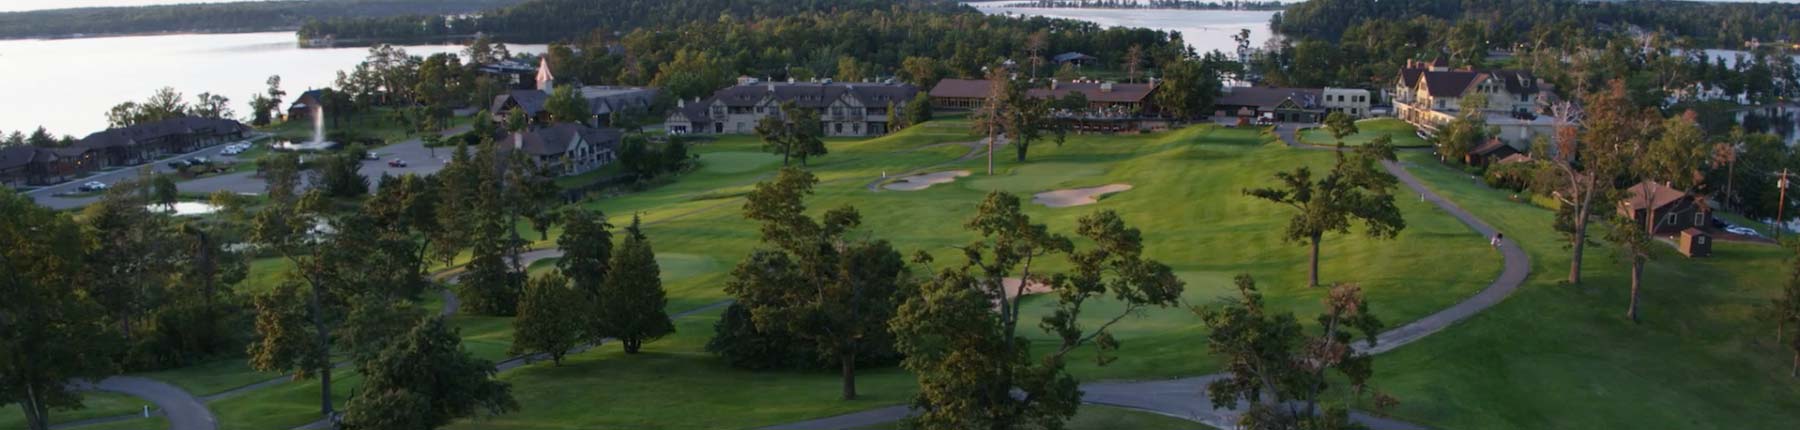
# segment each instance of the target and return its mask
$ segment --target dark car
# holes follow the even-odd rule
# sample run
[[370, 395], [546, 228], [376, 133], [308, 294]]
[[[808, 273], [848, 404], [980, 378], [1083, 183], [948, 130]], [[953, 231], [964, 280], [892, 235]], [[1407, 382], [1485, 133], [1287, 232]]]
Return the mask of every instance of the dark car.
[[387, 163], [389, 167], [399, 168], [403, 168], [409, 165], [403, 160], [399, 159], [391, 160]]

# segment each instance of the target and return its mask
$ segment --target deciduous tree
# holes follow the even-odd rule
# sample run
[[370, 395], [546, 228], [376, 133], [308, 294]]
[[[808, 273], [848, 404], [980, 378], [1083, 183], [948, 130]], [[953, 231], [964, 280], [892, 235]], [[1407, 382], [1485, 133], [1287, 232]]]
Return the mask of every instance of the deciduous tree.
[[81, 408], [82, 397], [68, 381], [99, 378], [114, 370], [107, 357], [114, 340], [104, 324], [101, 308], [87, 297], [85, 290], [83, 248], [93, 245], [69, 217], [38, 206], [34, 201], [10, 190], [0, 189], [0, 243], [8, 244], [0, 249], [0, 352], [0, 405], [18, 404], [24, 412], [26, 430], [49, 430], [51, 411]]
[[1229, 363], [1227, 377], [1207, 384], [1207, 392], [1214, 409], [1237, 407], [1240, 401], [1249, 401], [1250, 407], [1237, 424], [1254, 430], [1300, 429], [1330, 430], [1364, 428], [1349, 420], [1348, 410], [1341, 406], [1330, 406], [1319, 412], [1320, 397], [1328, 387], [1328, 373], [1334, 371], [1342, 375], [1358, 393], [1363, 391], [1373, 373], [1372, 356], [1353, 348], [1358, 336], [1372, 348], [1383, 325], [1373, 314], [1359, 287], [1350, 283], [1333, 287], [1324, 303], [1325, 312], [1317, 318], [1319, 334], [1310, 335], [1293, 314], [1269, 308], [1249, 275], [1239, 275], [1236, 280], [1238, 295], [1196, 310], [1208, 329], [1208, 349]]
[[816, 220], [806, 214], [805, 197], [811, 194], [818, 178], [796, 168], [783, 168], [772, 182], [759, 183], [747, 199], [744, 209], [745, 218], [759, 222], [764, 248], [755, 251], [735, 268], [726, 288], [750, 313], [758, 329], [788, 333], [815, 346], [819, 356], [839, 363], [843, 400], [856, 398], [855, 364], [867, 348], [886, 348], [875, 344], [889, 341], [884, 325], [895, 309], [895, 296], [906, 274], [903, 258], [886, 241], [851, 237], [851, 231], [860, 224], [860, 214], [852, 207], [833, 208]]
[[1405, 227], [1405, 221], [1394, 203], [1393, 190], [1398, 184], [1397, 179], [1379, 166], [1380, 162], [1395, 160], [1392, 148], [1378, 141], [1357, 149], [1347, 156], [1340, 148], [1336, 165], [1330, 173], [1315, 181], [1310, 167], [1300, 167], [1291, 172], [1278, 172], [1275, 176], [1281, 183], [1281, 187], [1246, 190], [1245, 195], [1290, 206], [1296, 211], [1283, 235], [1285, 240], [1310, 244], [1311, 248], [1309, 286], [1319, 286], [1319, 263], [1322, 238], [1327, 232], [1349, 233], [1352, 223], [1360, 221], [1369, 237], [1392, 239]]
[[404, 336], [396, 340], [365, 368], [365, 381], [350, 399], [342, 424], [347, 429], [434, 429], [443, 427], [458, 419], [471, 417], [484, 412], [492, 416], [518, 410], [519, 406], [511, 393], [510, 384], [493, 379], [497, 371], [491, 362], [473, 357], [462, 348], [460, 335], [441, 317], [435, 317], [415, 326]]
[[559, 366], [563, 357], [583, 340], [587, 320], [595, 312], [589, 295], [570, 287], [569, 280], [560, 273], [550, 273], [527, 281], [516, 317], [513, 321], [514, 339], [508, 354], [542, 353], [550, 356], [554, 364]]
[[[906, 358], [902, 364], [917, 375], [920, 387], [909, 424], [917, 428], [986, 428], [991, 429], [1058, 428], [1075, 413], [1082, 395], [1074, 378], [1065, 368], [1068, 354], [1084, 346], [1095, 345], [1097, 364], [1108, 365], [1121, 344], [1110, 332], [1111, 326], [1149, 307], [1175, 306], [1185, 286], [1168, 266], [1143, 256], [1142, 232], [1128, 226], [1115, 212], [1102, 211], [1080, 218], [1076, 232], [1093, 247], [1077, 250], [1069, 238], [1051, 232], [1022, 213], [1018, 197], [997, 191], [987, 197], [965, 227], [984, 237], [964, 248], [967, 261], [962, 267], [944, 270], [906, 297], [890, 325]], [[1018, 289], [1044, 288], [1055, 309], [1038, 324], [1056, 340], [1051, 349], [1034, 358], [1031, 343], [1018, 333], [1022, 292], [1008, 292], [1008, 278], [1018, 280]], [[1084, 326], [1079, 320], [1088, 302], [1103, 297], [1117, 302], [1118, 314], [1102, 315], [1098, 326]], [[1043, 273], [1049, 255], [1066, 254], [1071, 268], [1067, 273]]]

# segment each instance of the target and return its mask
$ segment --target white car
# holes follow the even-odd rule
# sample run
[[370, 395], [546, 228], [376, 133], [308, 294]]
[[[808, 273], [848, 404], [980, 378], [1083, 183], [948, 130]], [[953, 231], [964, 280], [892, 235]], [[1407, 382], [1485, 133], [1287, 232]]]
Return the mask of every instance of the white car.
[[96, 181], [90, 181], [80, 185], [77, 189], [82, 192], [92, 192], [103, 191], [109, 188], [107, 184]]
[[1728, 226], [1725, 230], [1730, 233], [1750, 237], [1760, 237], [1760, 233], [1753, 229], [1748, 227], [1736, 226]]

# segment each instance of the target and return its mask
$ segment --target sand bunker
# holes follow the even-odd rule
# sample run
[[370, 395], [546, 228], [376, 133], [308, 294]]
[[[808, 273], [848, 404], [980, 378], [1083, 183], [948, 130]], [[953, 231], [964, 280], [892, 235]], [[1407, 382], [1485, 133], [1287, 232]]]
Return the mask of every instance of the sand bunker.
[[916, 191], [925, 189], [937, 184], [953, 182], [957, 178], [970, 176], [972, 172], [965, 170], [948, 171], [903, 177], [894, 182], [884, 185], [883, 188], [898, 191]]
[[1055, 208], [1077, 206], [1093, 204], [1103, 195], [1131, 190], [1134, 186], [1127, 184], [1113, 184], [1097, 187], [1059, 190], [1037, 193], [1032, 202]]

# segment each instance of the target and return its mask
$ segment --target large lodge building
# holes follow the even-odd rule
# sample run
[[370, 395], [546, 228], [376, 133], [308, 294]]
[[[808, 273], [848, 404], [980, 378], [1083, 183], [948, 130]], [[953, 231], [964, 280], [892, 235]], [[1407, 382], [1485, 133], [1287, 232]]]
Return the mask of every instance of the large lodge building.
[[751, 134], [762, 118], [780, 114], [781, 105], [788, 102], [819, 112], [824, 136], [879, 136], [888, 133], [891, 128], [888, 122], [890, 109], [903, 109], [918, 92], [917, 88], [907, 84], [869, 83], [762, 83], [744, 77], [738, 85], [719, 90], [707, 99], [680, 101], [676, 110], [666, 117], [665, 130], [672, 135], [697, 134]]
[[243, 139], [250, 127], [233, 120], [192, 117], [180, 117], [165, 120], [96, 132], [65, 148], [43, 148], [28, 146], [17, 146], [0, 149], [0, 184], [8, 186], [33, 186], [60, 183], [98, 168], [144, 164], [166, 156], [185, 153], [216, 145]]

